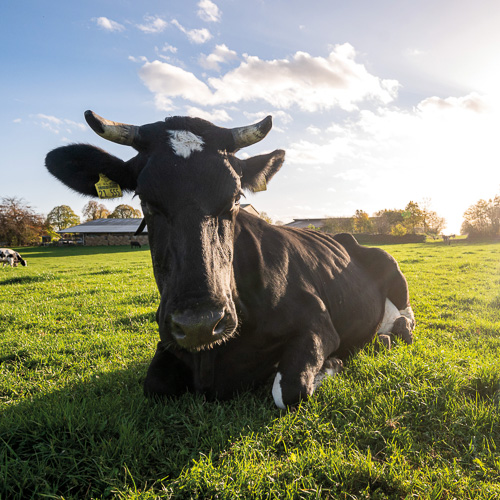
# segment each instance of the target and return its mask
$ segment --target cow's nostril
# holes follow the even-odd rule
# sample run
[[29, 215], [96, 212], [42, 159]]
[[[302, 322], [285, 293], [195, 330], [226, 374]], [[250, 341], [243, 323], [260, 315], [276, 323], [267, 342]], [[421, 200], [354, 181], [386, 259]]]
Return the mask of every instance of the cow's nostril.
[[227, 318], [224, 312], [222, 312], [222, 315], [220, 319], [213, 329], [213, 334], [217, 336], [223, 334], [225, 330], [227, 321]]
[[185, 339], [186, 335], [181, 325], [176, 322], [172, 319], [171, 332], [172, 334], [176, 340], [180, 340]]

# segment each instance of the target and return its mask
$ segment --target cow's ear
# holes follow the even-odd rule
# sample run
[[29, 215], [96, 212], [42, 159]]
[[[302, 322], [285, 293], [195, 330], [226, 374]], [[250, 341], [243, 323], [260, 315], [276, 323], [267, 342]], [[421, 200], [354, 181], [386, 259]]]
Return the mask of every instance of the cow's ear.
[[267, 184], [278, 171], [281, 167], [284, 161], [285, 154], [285, 150], [275, 150], [274, 152], [249, 158], [241, 161], [240, 166], [241, 166], [242, 176], [241, 180], [243, 188], [256, 192], [258, 191], [265, 190]]
[[95, 185], [100, 179], [100, 174], [103, 174], [111, 180], [119, 184], [122, 190], [134, 191], [136, 187], [136, 175], [132, 170], [128, 163], [96, 147], [85, 144], [72, 144], [54, 150], [47, 154], [45, 164], [50, 173], [72, 189], [82, 194], [96, 197], [97, 193]]

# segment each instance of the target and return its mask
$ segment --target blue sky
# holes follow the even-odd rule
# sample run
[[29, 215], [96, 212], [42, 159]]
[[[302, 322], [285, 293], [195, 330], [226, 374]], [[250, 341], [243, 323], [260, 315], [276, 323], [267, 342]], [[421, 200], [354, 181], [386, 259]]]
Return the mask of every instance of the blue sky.
[[[221, 126], [232, 127], [252, 123], [271, 113], [275, 126], [264, 141], [240, 153], [245, 156], [280, 148], [287, 150], [287, 162], [265, 192], [249, 196], [246, 200], [275, 219], [287, 222], [295, 218], [352, 215], [357, 208], [371, 213], [384, 208], [403, 208], [409, 200], [426, 203], [449, 221], [447, 232], [458, 232], [464, 211], [477, 200], [500, 194], [500, 153], [498, 145], [500, 114], [500, 3], [496, 0], [379, 0], [242, 1], [232, 0], [139, 1], [91, 0], [79, 2], [4, 1], [0, 9], [1, 117], [0, 124], [4, 159], [0, 167], [0, 197], [20, 196], [38, 211], [47, 214], [55, 205], [69, 204], [78, 214], [88, 200], [69, 191], [44, 170], [44, 157], [50, 149], [72, 142], [93, 143], [126, 160], [134, 154], [129, 148], [112, 144], [95, 135], [84, 122], [83, 113], [87, 108], [111, 120], [139, 125], [175, 115], [201, 116]], [[127, 197], [105, 203], [111, 209], [119, 203], [139, 204]]]

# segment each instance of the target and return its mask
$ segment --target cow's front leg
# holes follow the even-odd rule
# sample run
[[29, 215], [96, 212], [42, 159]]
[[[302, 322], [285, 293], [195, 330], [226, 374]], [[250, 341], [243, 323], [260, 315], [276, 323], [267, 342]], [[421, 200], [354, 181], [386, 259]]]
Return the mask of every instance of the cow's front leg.
[[149, 397], [154, 396], [178, 396], [189, 390], [193, 390], [192, 383], [192, 372], [186, 364], [169, 351], [163, 348], [159, 341], [156, 352], [150, 364], [144, 383], [144, 394]]
[[[332, 368], [326, 363], [328, 356], [337, 349], [340, 342], [338, 335], [332, 326], [333, 334], [322, 336], [316, 333], [305, 333], [298, 339], [289, 343], [279, 363], [273, 386], [272, 392], [275, 403], [281, 409], [297, 404], [300, 400], [305, 399], [311, 395], [325, 376], [319, 375], [325, 365], [325, 370]], [[334, 363], [337, 368], [338, 364]]]

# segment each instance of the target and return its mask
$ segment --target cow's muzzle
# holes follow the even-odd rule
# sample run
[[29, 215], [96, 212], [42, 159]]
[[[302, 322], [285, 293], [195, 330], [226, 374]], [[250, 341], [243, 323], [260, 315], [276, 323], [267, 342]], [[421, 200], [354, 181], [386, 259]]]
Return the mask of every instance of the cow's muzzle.
[[196, 350], [208, 347], [212, 344], [217, 343], [232, 334], [236, 326], [236, 323], [230, 314], [223, 309], [219, 310], [197, 311], [187, 311], [172, 314], [171, 319], [171, 332], [173, 337], [180, 346], [189, 350]]

